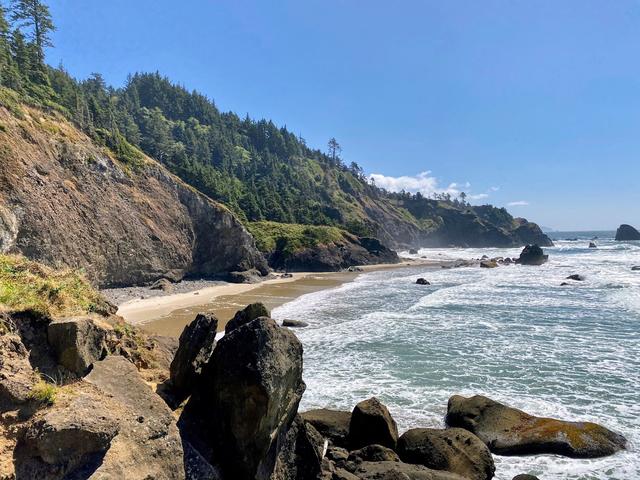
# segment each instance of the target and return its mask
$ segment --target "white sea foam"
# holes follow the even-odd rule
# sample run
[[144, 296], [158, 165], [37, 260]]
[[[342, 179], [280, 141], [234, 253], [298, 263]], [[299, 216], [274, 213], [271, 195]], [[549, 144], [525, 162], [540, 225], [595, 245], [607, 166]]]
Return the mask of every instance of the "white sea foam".
[[[455, 393], [466, 395], [483, 394], [535, 414], [599, 422], [629, 438], [629, 450], [613, 456], [594, 460], [578, 460], [548, 455], [521, 457], [496, 457], [498, 480], [509, 480], [517, 473], [529, 472], [545, 478], [580, 480], [593, 479], [606, 480], [640, 478], [640, 394], [640, 272], [631, 272], [631, 266], [640, 264], [640, 245], [600, 240], [598, 249], [588, 249], [585, 240], [560, 243], [549, 250], [550, 262], [542, 267], [504, 266], [496, 269], [462, 268], [442, 271], [418, 268], [362, 274], [355, 282], [330, 290], [308, 294], [273, 311], [275, 318], [299, 318], [310, 323], [309, 328], [297, 331], [305, 347], [305, 380], [308, 386], [301, 408], [327, 407], [350, 409], [359, 401], [375, 394], [388, 405], [401, 430], [418, 426], [442, 426], [448, 397]], [[478, 258], [482, 256], [517, 256], [517, 249], [422, 249], [417, 256], [436, 258]], [[586, 280], [559, 287], [571, 273], [585, 274]], [[414, 285], [419, 276], [429, 278], [431, 286]]]

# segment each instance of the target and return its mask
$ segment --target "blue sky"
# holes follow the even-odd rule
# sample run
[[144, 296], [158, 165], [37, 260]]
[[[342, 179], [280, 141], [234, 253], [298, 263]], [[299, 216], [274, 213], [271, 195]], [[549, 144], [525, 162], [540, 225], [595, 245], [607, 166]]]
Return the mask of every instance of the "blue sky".
[[221, 109], [268, 118], [301, 134], [311, 146], [325, 148], [327, 140], [334, 135], [342, 145], [344, 159], [360, 163], [382, 186], [401, 188], [464, 191], [474, 196], [476, 203], [488, 202], [507, 207], [512, 213], [558, 229], [612, 229], [621, 223], [640, 223], [640, 1], [593, 1], [455, 0], [425, 1], [329, 0], [279, 1], [195, 0], [180, 2], [164, 0], [49, 0], [58, 30], [47, 59], [55, 66], [61, 62], [76, 78], [100, 71], [111, 84], [121, 85], [129, 72], [157, 70], [176, 81], [211, 96]]

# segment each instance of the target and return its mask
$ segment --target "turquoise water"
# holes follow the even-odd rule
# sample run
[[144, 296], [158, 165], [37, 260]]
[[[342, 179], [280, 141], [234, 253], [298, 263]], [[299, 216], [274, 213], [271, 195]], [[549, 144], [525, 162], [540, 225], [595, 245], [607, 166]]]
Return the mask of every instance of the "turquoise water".
[[[556, 247], [546, 249], [551, 261], [542, 267], [504, 266], [495, 269], [465, 268], [449, 270], [432, 270], [422, 267], [368, 273], [341, 287], [306, 295], [273, 311], [274, 318], [296, 318], [310, 322], [309, 328], [297, 331], [305, 347], [305, 377], [308, 387], [301, 408], [329, 407], [349, 410], [360, 400], [375, 395], [388, 405], [400, 428], [443, 426], [447, 400], [453, 394], [482, 394], [537, 415], [598, 422], [628, 437], [630, 450], [604, 459], [578, 460], [549, 455], [521, 457], [496, 457], [496, 479], [509, 480], [517, 473], [533, 473], [544, 479], [640, 479], [640, 389], [640, 272], [631, 271], [632, 265], [640, 265], [640, 243], [620, 243], [599, 235], [597, 250], [586, 248], [593, 234], [553, 234], [554, 238], [580, 238], [576, 241], [557, 240]], [[520, 249], [422, 249], [418, 255], [436, 259], [518, 255]], [[571, 273], [583, 274], [587, 279], [564, 288], [559, 285]], [[420, 275], [432, 281], [432, 287], [413, 284]]]

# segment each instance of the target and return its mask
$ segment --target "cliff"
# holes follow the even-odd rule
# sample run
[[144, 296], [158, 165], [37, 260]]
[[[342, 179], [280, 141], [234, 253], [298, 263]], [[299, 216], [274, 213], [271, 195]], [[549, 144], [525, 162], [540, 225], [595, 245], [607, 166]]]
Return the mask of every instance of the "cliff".
[[113, 286], [145, 283], [164, 276], [177, 280], [186, 275], [221, 275], [227, 272], [255, 268], [265, 274], [268, 268], [264, 258], [256, 248], [252, 237], [229, 210], [190, 187], [159, 164], [132, 148], [118, 159], [114, 153], [88, 137], [61, 116], [14, 103], [10, 109], [0, 106], [0, 253], [20, 253], [49, 265], [61, 265], [82, 269], [93, 283], [100, 286]]

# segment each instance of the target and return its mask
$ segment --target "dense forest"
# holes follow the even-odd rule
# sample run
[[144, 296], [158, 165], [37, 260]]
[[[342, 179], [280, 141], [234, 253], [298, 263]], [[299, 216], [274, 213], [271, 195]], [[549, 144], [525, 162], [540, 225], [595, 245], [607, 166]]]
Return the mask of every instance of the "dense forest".
[[145, 154], [160, 162], [185, 181], [209, 196], [227, 205], [245, 222], [268, 220], [289, 223], [339, 226], [359, 236], [379, 235], [386, 241], [393, 237], [393, 225], [381, 233], [381, 223], [408, 222], [412, 228], [429, 234], [443, 225], [443, 216], [452, 211], [468, 214], [506, 229], [518, 227], [507, 211], [489, 206], [473, 207], [463, 199], [442, 195], [437, 198], [426, 198], [419, 194], [385, 192], [371, 183], [357, 163], [348, 164], [340, 158], [340, 146], [334, 138], [329, 141], [326, 153], [307, 146], [303, 138], [268, 120], [258, 120], [219, 110], [212, 99], [176, 84], [157, 73], [138, 73], [129, 77], [124, 86], [117, 88], [107, 85], [101, 75], [95, 74], [84, 80], [76, 80], [61, 66], [54, 68], [45, 63], [44, 48], [51, 45], [50, 34], [55, 27], [47, 7], [41, 0], [15, 0], [10, 9], [0, 7], [0, 85], [6, 88], [0, 98], [7, 97], [7, 89], [17, 93], [24, 102], [58, 112], [71, 120], [95, 141], [111, 149], [117, 158], [133, 169], [142, 164]]

